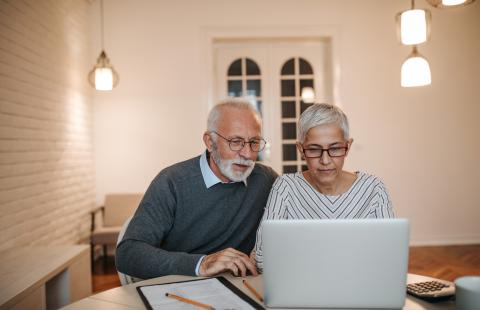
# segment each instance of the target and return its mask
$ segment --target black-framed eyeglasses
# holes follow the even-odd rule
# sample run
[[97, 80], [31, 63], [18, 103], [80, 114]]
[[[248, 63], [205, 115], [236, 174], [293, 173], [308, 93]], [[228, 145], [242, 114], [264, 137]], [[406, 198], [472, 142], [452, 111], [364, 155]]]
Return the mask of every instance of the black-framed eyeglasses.
[[330, 157], [340, 157], [345, 156], [348, 150], [348, 146], [343, 146], [341, 147], [331, 147], [327, 149], [318, 148], [304, 149], [303, 150], [304, 156], [307, 158], [319, 158], [323, 156], [323, 152], [327, 152]]
[[263, 139], [252, 139], [248, 142], [241, 138], [235, 138], [229, 139], [221, 135], [217, 132], [215, 131], [211, 131], [211, 133], [214, 133], [228, 142], [229, 146], [229, 148], [233, 151], [239, 151], [243, 149], [244, 148], [245, 144], [249, 144], [251, 150], [255, 152], [259, 152], [263, 150], [264, 149], [266, 145], [266, 141]]

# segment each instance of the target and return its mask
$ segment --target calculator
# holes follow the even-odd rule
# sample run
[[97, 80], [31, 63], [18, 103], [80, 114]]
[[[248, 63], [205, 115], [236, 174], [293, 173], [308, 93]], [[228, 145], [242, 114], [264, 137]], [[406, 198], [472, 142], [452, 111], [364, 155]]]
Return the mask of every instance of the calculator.
[[455, 287], [453, 283], [448, 281], [438, 279], [438, 280], [427, 281], [423, 282], [419, 282], [407, 284], [407, 293], [414, 296], [425, 300], [430, 302], [434, 302], [449, 299], [455, 295]]

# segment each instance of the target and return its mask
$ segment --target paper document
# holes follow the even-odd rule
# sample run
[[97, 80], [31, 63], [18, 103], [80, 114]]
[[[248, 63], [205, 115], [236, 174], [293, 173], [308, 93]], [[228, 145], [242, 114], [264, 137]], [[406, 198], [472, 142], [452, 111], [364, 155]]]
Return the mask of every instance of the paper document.
[[264, 309], [258, 304], [238, 289], [226, 279], [222, 277], [217, 278], [212, 278], [181, 282], [165, 284], [142, 286], [137, 288], [147, 308], [152, 309], [199, 309], [193, 305], [167, 297], [166, 293], [174, 294], [186, 298], [211, 306], [216, 310], [231, 309], [239, 310], [244, 309]]

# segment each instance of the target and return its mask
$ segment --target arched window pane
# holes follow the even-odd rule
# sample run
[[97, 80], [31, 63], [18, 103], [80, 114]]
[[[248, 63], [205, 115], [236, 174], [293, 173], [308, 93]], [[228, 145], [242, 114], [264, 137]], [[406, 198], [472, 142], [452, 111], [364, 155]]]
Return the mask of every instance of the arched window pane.
[[[227, 75], [225, 78], [227, 83], [227, 97], [243, 97], [251, 103], [261, 115], [263, 114], [262, 109], [262, 94], [261, 71], [259, 65], [252, 59], [244, 57], [235, 60], [228, 66]], [[257, 161], [264, 161], [264, 155], [262, 151], [257, 156]]]
[[238, 97], [242, 95], [242, 81], [238, 81], [234, 80], [232, 81], [228, 81], [228, 96], [233, 97]]
[[300, 89], [303, 89], [305, 87], [312, 87], [312, 88], [314, 87], [314, 83], [313, 79], [300, 79]]
[[295, 96], [295, 80], [282, 80], [281, 83], [281, 96], [287, 96], [285, 97], [291, 96]]
[[294, 58], [291, 58], [283, 65], [281, 71], [281, 75], [293, 75], [294, 73]]
[[256, 63], [252, 60], [248, 58], [246, 58], [246, 75], [260, 75], [260, 69]]
[[281, 72], [282, 76], [280, 82], [281, 87], [280, 91], [281, 95], [281, 125], [282, 143], [283, 173], [291, 173], [307, 169], [304, 162], [297, 154], [296, 145], [291, 142], [296, 139], [296, 124], [293, 120], [298, 121], [301, 113], [312, 104], [303, 102], [301, 96], [301, 90], [306, 87], [310, 87], [314, 89], [313, 68], [307, 60], [298, 57], [294, 57], [286, 61], [281, 68]]
[[241, 63], [241, 59], [237, 59], [229, 66], [228, 71], [228, 76], [241, 76], [242, 74]]
[[296, 125], [297, 124], [289, 122], [291, 123], [283, 123], [282, 126], [282, 135], [283, 139], [296, 139]]
[[302, 74], [313, 74], [313, 70], [311, 66], [305, 59], [301, 58], [299, 58], [299, 66], [300, 68], [299, 73]]
[[[255, 61], [249, 58], [238, 58], [233, 61], [228, 68], [227, 79], [227, 95], [231, 97], [240, 97], [245, 96], [251, 98], [248, 100], [259, 100], [262, 98], [258, 98], [262, 95], [261, 81], [260, 74], [261, 72], [259, 67]], [[255, 78], [251, 77], [256, 74]], [[250, 80], [246, 78], [250, 76]]]
[[296, 114], [295, 105], [295, 101], [282, 101], [282, 118], [295, 118], [295, 112]]
[[302, 100], [301, 103], [301, 109], [300, 113], [303, 113], [306, 109], [312, 105], [312, 103], [304, 103]]
[[286, 161], [296, 161], [297, 159], [297, 152], [296, 145], [294, 144], [283, 144], [283, 160]]
[[257, 79], [259, 80], [247, 80], [247, 95], [256, 96], [261, 96], [261, 80]]

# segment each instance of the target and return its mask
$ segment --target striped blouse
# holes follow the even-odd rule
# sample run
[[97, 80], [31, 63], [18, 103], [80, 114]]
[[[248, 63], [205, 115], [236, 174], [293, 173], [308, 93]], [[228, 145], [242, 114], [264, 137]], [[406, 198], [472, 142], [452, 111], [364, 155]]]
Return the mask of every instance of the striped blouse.
[[[325, 195], [317, 191], [305, 178], [301, 172], [291, 174], [286, 174], [277, 178], [272, 187], [262, 221], [268, 219], [340, 219], [363, 218], [393, 218], [394, 215], [390, 198], [384, 185], [381, 180], [374, 176], [363, 172], [356, 172], [357, 177], [349, 190], [342, 194], [337, 196], [331, 196]], [[255, 255], [257, 266], [260, 272], [263, 268], [262, 243], [262, 226], [260, 225], [257, 232], [255, 251]]]

